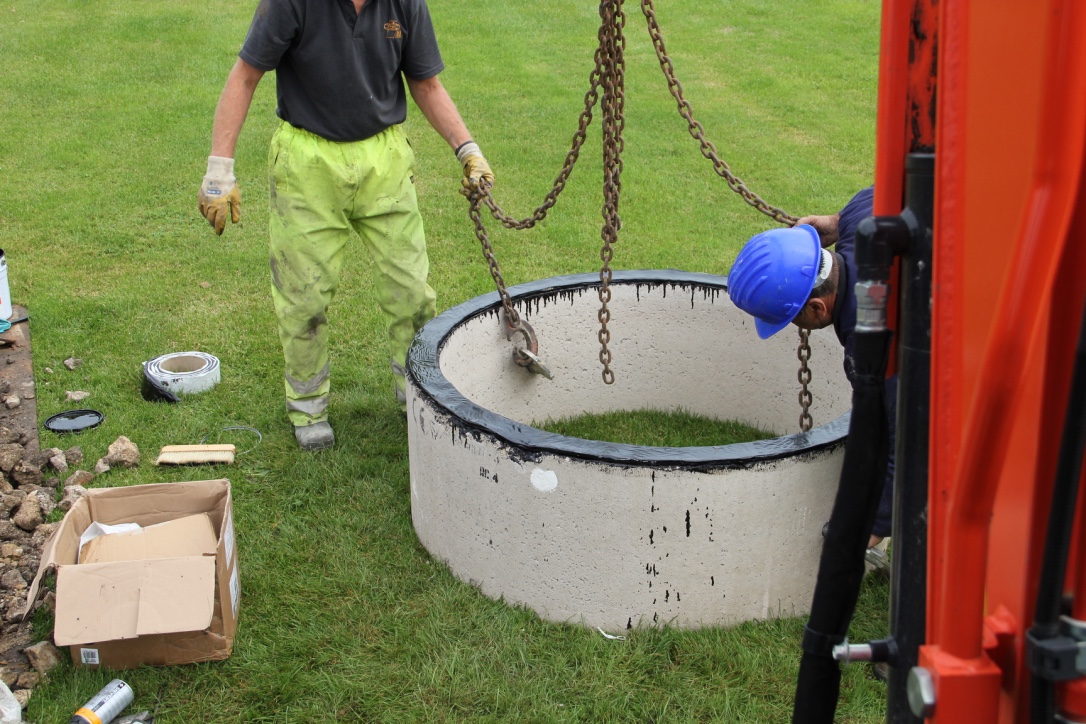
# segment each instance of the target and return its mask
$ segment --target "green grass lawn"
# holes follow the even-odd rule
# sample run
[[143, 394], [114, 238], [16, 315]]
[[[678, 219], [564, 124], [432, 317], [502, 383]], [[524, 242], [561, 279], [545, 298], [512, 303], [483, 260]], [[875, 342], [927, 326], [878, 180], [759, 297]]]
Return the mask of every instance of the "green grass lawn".
[[[161, 691], [160, 722], [489, 721], [786, 721], [790, 713], [803, 621], [786, 617], [725, 630], [636, 630], [622, 643], [576, 625], [543, 624], [533, 613], [490, 600], [456, 578], [420, 546], [411, 527], [406, 426], [391, 393], [382, 320], [373, 295], [371, 262], [354, 246], [332, 310], [334, 450], [314, 456], [299, 454], [283, 411], [281, 355], [269, 296], [265, 155], [274, 120], [274, 77], [261, 84], [237, 150], [237, 171], [243, 199], [243, 221], [217, 238], [197, 212], [195, 195], [206, 166], [213, 109], [257, 3], [8, 0], [0, 8], [0, 244], [7, 256], [13, 298], [30, 309], [39, 420], [68, 407], [65, 390], [87, 390], [106, 422], [74, 439], [41, 431], [42, 447], [80, 445], [91, 465], [120, 434], [143, 450], [145, 464], [95, 481], [110, 486], [227, 476], [233, 484], [243, 589], [239, 630], [232, 658], [220, 663], [127, 672], [139, 708], [150, 708]], [[657, 9], [670, 53], [696, 115], [734, 171], [756, 192], [792, 214], [833, 213], [872, 178], [879, 4], [871, 0], [672, 0]], [[588, 83], [598, 24], [596, 3], [430, 0], [447, 68], [441, 76], [497, 174], [497, 201], [514, 216], [528, 216], [550, 187], [567, 152]], [[732, 194], [700, 154], [668, 94], [637, 5], [627, 3], [627, 111], [621, 235], [612, 266], [617, 269], [668, 268], [724, 274], [745, 238], [774, 224]], [[597, 118], [569, 185], [548, 219], [527, 233], [488, 227], [508, 285], [598, 268], [602, 169]], [[416, 175], [431, 253], [431, 280], [443, 309], [494, 289], [469, 223], [455, 159], [413, 106], [406, 124], [419, 159]], [[213, 353], [222, 361], [223, 382], [211, 392], [174, 405], [146, 403], [140, 396], [140, 363], [161, 354], [192, 349]], [[27, 717], [34, 722], [62, 722], [112, 675], [64, 667], [35, 691]], [[233, 441], [244, 451], [253, 437], [222, 427], [255, 426], [265, 439], [230, 468], [159, 469], [149, 463], [161, 445]], [[839, 715], [846, 722], [881, 722], [885, 688], [856, 666], [846, 669]], [[887, 626], [885, 582], [867, 581], [851, 638], [882, 637]], [[71, 373], [59, 363], [73, 354], [85, 363]]]
[[733, 420], [720, 420], [710, 419], [681, 410], [669, 411], [647, 409], [582, 415], [554, 420], [549, 419], [534, 426], [546, 431], [577, 438], [635, 445], [665, 447], [694, 447], [727, 445], [773, 438], [777, 434]]

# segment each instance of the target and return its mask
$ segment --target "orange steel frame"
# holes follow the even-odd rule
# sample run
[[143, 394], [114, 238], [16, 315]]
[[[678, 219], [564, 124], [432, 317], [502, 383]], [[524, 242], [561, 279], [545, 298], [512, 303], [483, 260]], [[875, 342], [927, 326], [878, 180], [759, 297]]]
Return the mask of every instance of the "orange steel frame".
[[[1023, 658], [1025, 633], [1031, 625], [1056, 458], [1067, 402], [1071, 367], [1086, 291], [1086, 3], [1080, 0], [884, 0], [877, 135], [875, 214], [898, 214], [902, 204], [903, 161], [907, 151], [935, 147], [936, 157], [929, 478], [927, 632], [918, 663], [931, 672], [937, 689], [932, 723], [1029, 721], [1029, 673]], [[1086, 539], [1081, 522], [1086, 503], [1081, 500], [1068, 580], [1075, 618], [1086, 620]], [[1076, 681], [1059, 687], [1059, 708], [1069, 719], [1086, 721], [1086, 684]]]

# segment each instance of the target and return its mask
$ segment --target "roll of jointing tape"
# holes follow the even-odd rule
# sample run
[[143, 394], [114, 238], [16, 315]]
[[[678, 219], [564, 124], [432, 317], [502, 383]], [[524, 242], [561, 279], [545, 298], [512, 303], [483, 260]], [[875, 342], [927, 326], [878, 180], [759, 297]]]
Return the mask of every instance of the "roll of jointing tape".
[[220, 380], [220, 366], [218, 358], [212, 355], [196, 351], [191, 351], [164, 355], [143, 363], [145, 376], [161, 390], [168, 390], [177, 394], [192, 394], [205, 391], [215, 386]]

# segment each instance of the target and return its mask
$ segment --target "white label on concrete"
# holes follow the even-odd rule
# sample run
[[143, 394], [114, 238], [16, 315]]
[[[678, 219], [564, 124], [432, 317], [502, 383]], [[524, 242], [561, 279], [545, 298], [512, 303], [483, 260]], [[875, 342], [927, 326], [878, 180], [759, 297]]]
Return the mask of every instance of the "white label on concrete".
[[550, 492], [556, 490], [558, 482], [556, 474], [552, 471], [548, 471], [537, 468], [531, 472], [531, 481], [533, 486], [538, 490], [542, 492]]

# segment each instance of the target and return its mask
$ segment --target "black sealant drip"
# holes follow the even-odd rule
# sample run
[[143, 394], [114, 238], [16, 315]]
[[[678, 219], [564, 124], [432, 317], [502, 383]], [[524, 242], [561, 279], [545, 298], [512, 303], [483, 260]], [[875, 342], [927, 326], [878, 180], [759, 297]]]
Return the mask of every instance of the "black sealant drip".
[[690, 537], [691, 531], [691, 517], [690, 512], [691, 511], [687, 510], [685, 519], [686, 531], [686, 537]]

